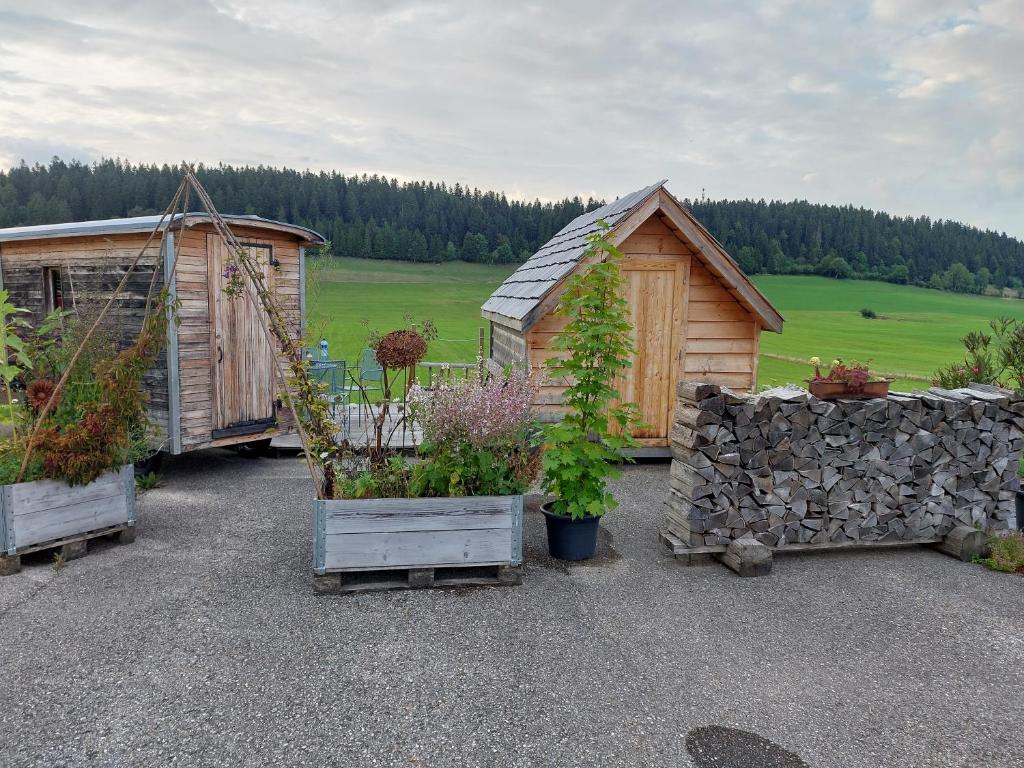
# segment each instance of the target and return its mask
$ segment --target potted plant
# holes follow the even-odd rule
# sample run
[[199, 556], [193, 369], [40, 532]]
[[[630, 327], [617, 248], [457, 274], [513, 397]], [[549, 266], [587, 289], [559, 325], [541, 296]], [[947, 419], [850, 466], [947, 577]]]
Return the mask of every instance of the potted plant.
[[10, 304], [7, 292], [0, 290], [0, 345], [6, 361], [0, 368], [10, 432], [0, 443], [0, 489], [4, 514], [0, 516], [0, 575], [18, 572], [21, 554], [60, 546], [67, 559], [85, 554], [87, 539], [117, 533], [124, 543], [135, 539], [135, 482], [132, 463], [144, 454], [151, 436], [140, 379], [155, 362], [164, 338], [166, 296], [161, 294], [148, 313], [141, 332], [130, 345], [122, 349], [112, 323], [101, 328], [102, 312], [88, 330], [80, 317], [57, 311], [31, 332], [18, 315], [26, 312]]
[[567, 410], [561, 421], [543, 426], [542, 490], [555, 498], [542, 506], [547, 528], [549, 551], [553, 557], [568, 560], [583, 560], [595, 556], [599, 519], [618, 504], [607, 488], [607, 481], [620, 475], [616, 464], [624, 459], [622, 449], [637, 445], [630, 431], [638, 425], [636, 405], [622, 402], [616, 385], [619, 375], [630, 366], [635, 351], [620, 265], [622, 254], [608, 239], [608, 227], [602, 220], [602, 232], [590, 235], [586, 259], [592, 263], [583, 271], [569, 278], [555, 314], [568, 318], [566, 327], [552, 342], [553, 348], [566, 353], [547, 360], [546, 367], [552, 376], [566, 379], [563, 403]]
[[[489, 378], [478, 374], [426, 390], [414, 384], [408, 394], [408, 410], [398, 410], [393, 419], [381, 417], [396, 373], [414, 367], [427, 350], [426, 341], [415, 327], [371, 336], [371, 345], [384, 372], [385, 397], [364, 447], [343, 444], [331, 460], [332, 492], [314, 502], [314, 586], [319, 592], [344, 591], [365, 587], [367, 577], [380, 587], [447, 585], [483, 583], [518, 583], [522, 554], [523, 496], [536, 474], [538, 459], [531, 449], [533, 426], [531, 407], [537, 387], [523, 370]], [[389, 437], [407, 415], [423, 433], [415, 463], [405, 457], [400, 447], [392, 447]]]
[[890, 380], [879, 377], [871, 373], [867, 364], [854, 361], [846, 363], [840, 359], [833, 359], [826, 374], [822, 373], [820, 358], [812, 357], [809, 362], [813, 366], [814, 374], [808, 381], [808, 388], [811, 394], [820, 399], [860, 399], [883, 398], [888, 396]]

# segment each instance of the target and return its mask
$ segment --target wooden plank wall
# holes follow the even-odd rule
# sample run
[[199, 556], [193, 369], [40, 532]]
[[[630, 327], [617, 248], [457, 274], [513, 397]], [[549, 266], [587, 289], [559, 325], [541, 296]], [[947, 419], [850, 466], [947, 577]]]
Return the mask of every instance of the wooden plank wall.
[[695, 257], [690, 274], [690, 291], [687, 318], [687, 334], [684, 373], [684, 379], [706, 381], [739, 390], [752, 390], [756, 388], [756, 371], [760, 329], [756, 319]]
[[[181, 241], [179, 260], [176, 272], [180, 310], [179, 343], [182, 410], [182, 445], [185, 450], [198, 448], [210, 443], [213, 420], [212, 409], [212, 365], [210, 341], [210, 313], [208, 284], [207, 235], [214, 230], [208, 225], [199, 225], [179, 234]], [[273, 290], [279, 301], [286, 320], [293, 330], [295, 339], [299, 337], [301, 312], [298, 240], [290, 235], [240, 227], [232, 227], [237, 238], [246, 243], [271, 246], [273, 255], [282, 265], [273, 273]], [[277, 413], [282, 427], [290, 427], [292, 420], [287, 407]]]
[[[666, 382], [664, 404], [667, 414], [671, 412], [676, 382], [680, 380], [704, 380], [739, 390], [755, 389], [760, 329], [756, 319], [705, 265], [699, 250], [657, 216], [653, 216], [637, 228], [619, 246], [626, 257], [622, 267], [626, 272], [647, 270], [665, 274], [674, 265], [672, 292], [674, 304], [670, 313], [666, 308], [660, 315], [672, 318], [670, 326], [657, 333], [645, 326], [644, 343], [649, 346], [666, 344], [665, 348], [644, 352], [649, 361], [669, 359], [673, 369], [671, 381]], [[533, 370], [543, 369], [544, 361], [560, 353], [550, 348], [551, 340], [565, 327], [566, 319], [549, 314], [529, 329], [526, 335], [527, 358]], [[549, 380], [541, 388], [534, 407], [541, 421], [557, 420], [564, 410], [560, 405], [565, 382]], [[635, 382], [627, 382], [625, 389], [630, 394], [637, 393], [650, 400], [648, 410], [661, 406], [662, 399]], [[499, 342], [499, 333], [516, 334], [494, 323], [494, 354], [497, 358], [499, 347], [511, 347], [510, 342]], [[642, 377], [649, 367], [635, 360], [634, 373]], [[633, 304], [648, 300], [638, 295], [633, 297]], [[659, 381], [665, 378], [659, 367]]]
[[520, 332], [498, 324], [492, 321], [490, 325], [491, 335], [491, 359], [503, 368], [507, 366], [526, 363], [527, 359], [527, 353], [526, 340]]
[[[35, 325], [45, 319], [43, 269], [49, 267], [60, 267], [66, 309], [77, 307], [84, 317], [95, 315], [109, 298], [148, 238], [145, 234], [43, 239], [2, 243], [0, 247], [4, 287], [9, 290], [13, 304], [30, 310], [28, 321]], [[129, 278], [123, 293], [115, 302], [103, 326], [122, 348], [132, 343], [141, 329], [146, 298], [154, 269], [162, 273], [161, 238], [155, 237]], [[168, 406], [166, 358], [162, 355], [157, 363], [144, 377], [144, 384], [149, 396], [148, 408], [150, 416], [162, 435], [166, 435]], [[156, 278], [161, 284], [162, 275]]]

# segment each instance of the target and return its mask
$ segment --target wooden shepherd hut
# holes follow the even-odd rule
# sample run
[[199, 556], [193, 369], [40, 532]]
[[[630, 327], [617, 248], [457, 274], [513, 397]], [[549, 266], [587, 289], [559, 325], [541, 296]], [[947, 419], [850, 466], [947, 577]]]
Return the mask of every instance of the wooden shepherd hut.
[[[272, 348], [263, 331], [252, 302], [243, 297], [232, 300], [223, 293], [228, 248], [216, 233], [207, 213], [168, 216], [111, 309], [109, 329], [124, 346], [132, 342], [141, 328], [153, 270], [159, 271], [158, 281], [179, 301], [178, 322], [169, 324], [166, 356], [146, 376], [150, 415], [161, 433], [162, 447], [173, 455], [196, 449], [262, 441], [294, 429], [281, 402]], [[87, 313], [107, 301], [159, 222], [159, 215], [0, 229], [0, 288], [8, 289], [13, 304], [31, 311], [31, 322], [37, 323], [56, 307]], [[322, 236], [307, 228], [248, 215], [223, 217], [241, 243], [255, 252], [264, 266], [268, 280], [297, 338], [302, 332], [304, 312], [304, 248], [324, 243]], [[166, 280], [173, 263], [177, 244], [178, 261], [170, 280]]]
[[[554, 314], [564, 282], [571, 274], [585, 266], [586, 236], [599, 231], [598, 220], [603, 219], [611, 228], [611, 239], [624, 254], [623, 269], [637, 352], [620, 390], [625, 401], [636, 402], [648, 429], [636, 433], [645, 455], [668, 453], [677, 382], [689, 379], [709, 381], [740, 390], [751, 390], [756, 386], [760, 331], [782, 332], [783, 319], [712, 235], [665, 189], [663, 180], [574, 219], [504, 281], [482, 307], [482, 315], [490, 321], [490, 358], [499, 365], [527, 363], [535, 369], [556, 352], [548, 345], [567, 322]], [[563, 385], [551, 380], [541, 388], [536, 410], [542, 420], [558, 419]]]

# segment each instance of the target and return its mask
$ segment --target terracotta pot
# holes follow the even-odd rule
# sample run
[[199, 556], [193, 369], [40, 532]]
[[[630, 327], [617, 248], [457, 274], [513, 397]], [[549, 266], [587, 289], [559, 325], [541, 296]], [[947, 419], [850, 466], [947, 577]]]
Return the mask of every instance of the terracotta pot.
[[826, 400], [843, 399], [861, 399], [884, 398], [888, 396], [890, 382], [886, 380], [867, 382], [860, 390], [853, 390], [849, 385], [843, 382], [813, 381], [808, 381], [808, 388], [811, 394], [820, 399]]

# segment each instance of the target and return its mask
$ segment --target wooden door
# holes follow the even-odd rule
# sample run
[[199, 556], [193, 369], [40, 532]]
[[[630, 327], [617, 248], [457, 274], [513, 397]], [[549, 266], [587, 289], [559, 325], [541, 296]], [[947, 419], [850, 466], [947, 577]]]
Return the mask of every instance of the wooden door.
[[[228, 281], [223, 274], [228, 261], [229, 250], [219, 236], [210, 233], [207, 237], [209, 272], [212, 383], [213, 387], [213, 429], [215, 439], [218, 431], [244, 435], [244, 427], [251, 426], [255, 432], [262, 430], [275, 416], [275, 369], [274, 352], [264, 332], [257, 309], [247, 295], [227, 296], [223, 290]], [[250, 254], [263, 266], [265, 278], [270, 286], [272, 249], [270, 245], [247, 245]]]
[[622, 263], [626, 297], [629, 305], [636, 349], [632, 366], [624, 375], [620, 390], [623, 402], [633, 402], [638, 406], [640, 419], [648, 426], [633, 432], [643, 445], [667, 445], [670, 433], [682, 333], [682, 295], [686, 273], [678, 258], [627, 259]]

